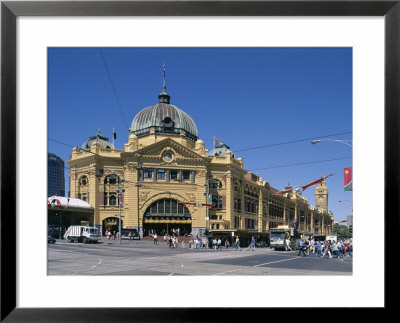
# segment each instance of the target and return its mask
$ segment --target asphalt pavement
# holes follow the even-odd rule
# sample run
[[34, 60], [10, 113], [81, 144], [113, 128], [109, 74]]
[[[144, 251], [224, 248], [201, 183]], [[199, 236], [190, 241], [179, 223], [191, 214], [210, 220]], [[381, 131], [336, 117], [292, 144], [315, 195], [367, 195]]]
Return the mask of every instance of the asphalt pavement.
[[298, 251], [278, 251], [268, 248], [258, 248], [254, 251], [243, 248], [239, 252], [232, 247], [219, 250], [207, 249], [194, 249], [182, 248], [180, 244], [177, 248], [169, 248], [166, 242], [158, 242], [157, 246], [150, 240], [121, 240], [121, 244], [116, 240], [107, 240], [104, 236], [98, 244], [70, 243], [64, 240], [56, 240], [55, 244], [48, 244], [48, 275], [158, 275], [162, 276], [183, 275], [197, 276], [202, 275], [212, 276], [227, 275], [239, 276], [244, 275], [318, 275], [335, 275], [352, 276], [352, 257], [343, 258], [321, 259], [312, 254], [308, 256], [297, 256]]

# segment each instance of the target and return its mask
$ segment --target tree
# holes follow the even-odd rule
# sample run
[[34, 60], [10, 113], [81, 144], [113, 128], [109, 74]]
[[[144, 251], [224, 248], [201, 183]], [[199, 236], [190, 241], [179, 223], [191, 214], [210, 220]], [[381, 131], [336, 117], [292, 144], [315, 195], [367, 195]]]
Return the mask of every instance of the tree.
[[351, 234], [348, 227], [344, 225], [334, 224], [332, 228], [332, 232], [338, 236], [338, 238], [351, 238], [352, 236], [352, 232]]

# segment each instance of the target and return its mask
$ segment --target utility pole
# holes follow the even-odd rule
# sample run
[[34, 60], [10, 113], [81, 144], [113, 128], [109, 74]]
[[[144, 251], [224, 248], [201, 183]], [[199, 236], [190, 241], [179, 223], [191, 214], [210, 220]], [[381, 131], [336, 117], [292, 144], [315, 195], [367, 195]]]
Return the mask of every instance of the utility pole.
[[[206, 205], [206, 225], [207, 235], [207, 239], [208, 241], [209, 233], [209, 214], [208, 209], [209, 211], [209, 207], [210, 206]], [[207, 183], [203, 185], [207, 186], [206, 187], [206, 194], [205, 192], [206, 198], [206, 204], [208, 204], [209, 186], [209, 180], [207, 177]]]
[[118, 191], [117, 189], [119, 204], [119, 244], [121, 244], [121, 209], [122, 204], [121, 197], [122, 193], [126, 191], [125, 190], [124, 188], [123, 190], [122, 183], [126, 181], [122, 179], [118, 181]]

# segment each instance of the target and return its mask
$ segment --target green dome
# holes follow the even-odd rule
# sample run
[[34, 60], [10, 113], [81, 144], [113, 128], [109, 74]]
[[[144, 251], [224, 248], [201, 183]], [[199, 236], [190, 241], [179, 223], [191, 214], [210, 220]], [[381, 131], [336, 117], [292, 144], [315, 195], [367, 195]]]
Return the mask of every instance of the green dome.
[[186, 136], [194, 141], [198, 140], [198, 132], [195, 123], [189, 115], [174, 105], [170, 104], [169, 100], [170, 98], [165, 89], [159, 96], [159, 102], [153, 106], [149, 106], [142, 110], [136, 115], [131, 124], [130, 133], [132, 133], [139, 137], [149, 134], [151, 128], [154, 128], [155, 132], [158, 133], [173, 135], [180, 135], [181, 131], [185, 132]]
[[89, 140], [84, 143], [81, 148], [84, 149], [90, 149], [92, 146], [94, 142], [98, 142], [100, 144], [100, 148], [105, 149], [113, 149], [115, 148], [113, 144], [108, 141], [110, 139], [108, 138], [103, 136], [101, 133], [100, 129], [98, 129], [97, 135], [89, 137]]

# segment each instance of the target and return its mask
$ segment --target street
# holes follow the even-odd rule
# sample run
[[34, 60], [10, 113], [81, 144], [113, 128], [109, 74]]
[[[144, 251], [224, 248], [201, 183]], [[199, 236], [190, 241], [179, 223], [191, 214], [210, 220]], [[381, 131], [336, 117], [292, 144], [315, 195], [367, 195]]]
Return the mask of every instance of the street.
[[169, 248], [165, 242], [160, 242], [155, 246], [152, 241], [141, 240], [128, 241], [124, 239], [120, 245], [118, 240], [114, 241], [103, 239], [97, 244], [69, 243], [64, 240], [57, 240], [55, 244], [48, 244], [48, 275], [159, 275], [163, 276], [180, 275], [191, 275], [195, 276], [202, 275], [212, 276], [223, 275], [312, 275], [341, 275], [352, 276], [352, 258], [318, 259], [313, 253], [309, 256], [297, 256], [297, 251], [278, 251], [268, 248], [258, 248], [254, 251], [247, 250], [235, 251], [233, 247], [216, 250], [209, 249], [205, 250], [197, 249]]

